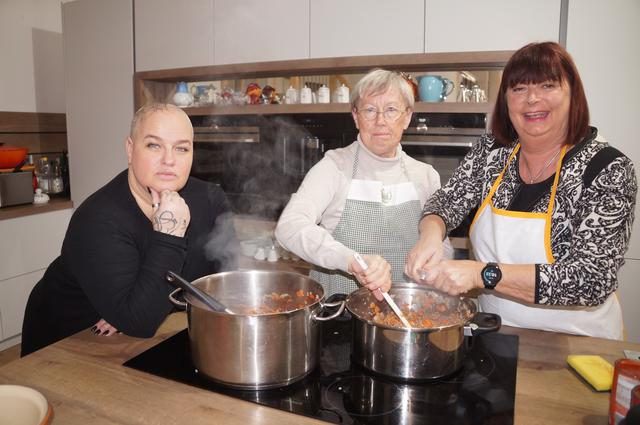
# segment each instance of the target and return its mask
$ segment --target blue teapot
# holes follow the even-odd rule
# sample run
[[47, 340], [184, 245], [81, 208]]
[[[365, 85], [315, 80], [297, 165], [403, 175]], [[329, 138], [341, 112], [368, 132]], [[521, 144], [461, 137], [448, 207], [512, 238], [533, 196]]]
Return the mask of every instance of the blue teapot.
[[418, 87], [420, 100], [424, 102], [443, 102], [447, 96], [451, 93], [454, 87], [453, 81], [445, 77], [434, 75], [426, 75], [417, 78], [419, 82]]

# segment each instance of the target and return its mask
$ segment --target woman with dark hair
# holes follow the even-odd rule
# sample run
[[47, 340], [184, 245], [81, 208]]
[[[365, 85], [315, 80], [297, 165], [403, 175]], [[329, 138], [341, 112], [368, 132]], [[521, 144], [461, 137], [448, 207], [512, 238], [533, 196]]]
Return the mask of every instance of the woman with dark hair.
[[[617, 273], [623, 263], [631, 232], [637, 187], [633, 164], [626, 156], [608, 144], [589, 123], [588, 107], [581, 79], [569, 54], [557, 42], [532, 43], [515, 52], [505, 67], [491, 123], [492, 133], [481, 138], [448, 182], [426, 202], [420, 226], [421, 237], [407, 258], [406, 273], [454, 296], [476, 288], [483, 289], [478, 301], [482, 310], [499, 314], [506, 325], [617, 339], [622, 339], [622, 317], [620, 307], [614, 293], [618, 286]], [[475, 260], [454, 261], [442, 259], [442, 241], [448, 230], [455, 228], [474, 208], [478, 208], [469, 233]]]

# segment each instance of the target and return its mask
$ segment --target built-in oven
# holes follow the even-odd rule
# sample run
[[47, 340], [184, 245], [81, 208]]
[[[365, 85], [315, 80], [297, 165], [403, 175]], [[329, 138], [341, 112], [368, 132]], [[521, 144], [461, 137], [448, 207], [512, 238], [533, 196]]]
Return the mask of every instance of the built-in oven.
[[251, 115], [243, 116], [231, 116], [191, 117], [194, 128], [194, 160], [191, 175], [215, 183], [223, 188], [236, 213], [276, 221], [292, 194], [296, 191], [309, 169], [322, 158], [326, 150], [344, 146], [355, 139], [355, 128], [350, 117], [345, 114], [301, 114], [289, 116], [278, 115], [266, 116]]
[[[225, 191], [236, 213], [249, 215], [271, 220], [276, 220], [310, 168], [321, 159], [327, 150], [346, 146], [356, 140], [357, 131], [350, 114], [296, 114], [290, 115], [191, 116], [194, 129], [194, 162], [191, 175], [219, 184]], [[442, 185], [446, 182], [465, 155], [486, 129], [486, 115], [478, 113], [415, 113], [402, 139], [403, 150], [415, 159], [431, 164], [440, 174]], [[467, 236], [469, 219], [453, 232], [452, 236]]]
[[[410, 125], [404, 133], [401, 144], [404, 152], [415, 159], [432, 165], [439, 173], [442, 185], [446, 184], [467, 153], [486, 130], [486, 114], [480, 113], [416, 113], [412, 118]], [[450, 235], [456, 237], [467, 237], [470, 223], [475, 211], [471, 213], [459, 227], [453, 230]]]

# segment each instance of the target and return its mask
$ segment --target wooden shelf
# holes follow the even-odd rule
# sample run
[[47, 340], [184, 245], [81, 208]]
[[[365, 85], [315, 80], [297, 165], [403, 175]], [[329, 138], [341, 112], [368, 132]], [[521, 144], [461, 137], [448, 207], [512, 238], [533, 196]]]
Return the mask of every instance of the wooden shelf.
[[[216, 106], [194, 107], [184, 108], [184, 111], [191, 116], [214, 115], [262, 115], [285, 114], [306, 114], [329, 113], [350, 113], [349, 104], [282, 104], [266, 105]], [[415, 112], [422, 113], [485, 113], [490, 114], [493, 109], [494, 103], [463, 103], [449, 102], [437, 103], [415, 102]]]
[[138, 80], [146, 80], [159, 82], [198, 81], [208, 81], [212, 80], [301, 75], [314, 75], [332, 73], [355, 73], [366, 72], [373, 68], [377, 67], [408, 72], [444, 70], [501, 70], [514, 51], [485, 51], [483, 52], [464, 52], [442, 53], [385, 55], [310, 59], [219, 65], [137, 72], [134, 77]]
[[[181, 81], [189, 82], [278, 77], [290, 77], [308, 75], [331, 75], [364, 73], [375, 67], [408, 72], [452, 71], [463, 70], [502, 70], [513, 51], [486, 51], [484, 52], [464, 52], [365, 56], [311, 59], [218, 65], [137, 72], [135, 76], [135, 101], [137, 108], [150, 101], [165, 101], [171, 98], [175, 90], [175, 83]], [[314, 104], [312, 105], [263, 105], [191, 107], [184, 110], [190, 115], [248, 115], [253, 114], [268, 115], [272, 114], [335, 113], [349, 113], [349, 104]], [[416, 106], [416, 112], [471, 112], [490, 113], [493, 105], [489, 103], [426, 103], [418, 102]]]

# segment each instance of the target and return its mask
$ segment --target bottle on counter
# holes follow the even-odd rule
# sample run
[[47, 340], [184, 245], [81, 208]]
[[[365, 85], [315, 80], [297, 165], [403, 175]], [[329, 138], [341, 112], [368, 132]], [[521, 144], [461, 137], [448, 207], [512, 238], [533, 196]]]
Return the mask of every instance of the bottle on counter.
[[34, 172], [38, 183], [38, 187], [42, 190], [43, 193], [47, 193], [50, 191], [51, 173], [51, 169], [48, 157], [44, 156], [39, 158], [36, 164]]
[[626, 359], [619, 359], [615, 362], [613, 379], [610, 396], [609, 425], [618, 425], [623, 421], [632, 406], [633, 391], [640, 383], [640, 360]]

